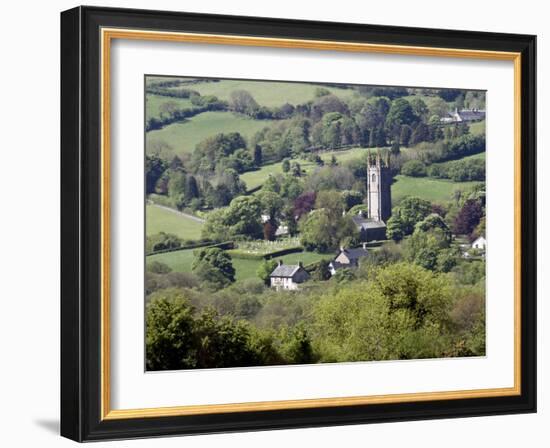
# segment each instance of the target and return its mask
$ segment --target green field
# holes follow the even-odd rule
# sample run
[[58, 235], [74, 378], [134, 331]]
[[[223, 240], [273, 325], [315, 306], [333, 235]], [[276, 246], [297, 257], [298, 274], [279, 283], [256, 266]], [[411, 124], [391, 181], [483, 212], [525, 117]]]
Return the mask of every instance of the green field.
[[450, 200], [453, 192], [457, 189], [467, 190], [479, 183], [475, 181], [469, 182], [455, 182], [444, 179], [437, 179], [425, 177], [418, 177], [418, 178], [401, 175], [397, 175], [391, 189], [392, 199], [392, 204], [394, 205], [407, 196], [416, 196], [429, 201], [439, 203], [446, 202]]
[[[166, 264], [171, 267], [173, 271], [180, 272], [191, 272], [191, 267], [194, 257], [192, 248], [188, 250], [176, 251], [162, 254], [152, 255], [147, 257], [147, 262], [158, 261]], [[233, 263], [236, 273], [236, 280], [242, 280], [252, 278], [258, 278], [256, 273], [260, 260], [250, 260], [233, 258]], [[315, 252], [303, 252], [290, 254], [281, 257], [285, 264], [296, 264], [301, 261], [305, 265], [324, 259], [332, 258], [332, 255], [313, 253]]]
[[203, 224], [176, 212], [170, 211], [155, 205], [146, 205], [146, 234], [150, 235], [158, 233], [162, 231], [175, 234], [185, 240], [190, 240], [199, 239], [201, 235], [201, 231]]
[[146, 97], [146, 103], [145, 107], [146, 113], [146, 120], [152, 117], [159, 118], [160, 116], [160, 106], [165, 103], [171, 102], [175, 103], [178, 109], [184, 109], [194, 107], [189, 99], [181, 98], [177, 98], [158, 95], [154, 95], [148, 94]]
[[476, 122], [469, 124], [470, 133], [474, 135], [480, 135], [485, 133], [486, 121], [484, 120], [482, 121]]
[[[265, 181], [270, 174], [274, 175], [283, 173], [282, 168], [282, 161], [270, 164], [264, 165], [259, 169], [241, 174], [240, 177], [246, 184], [247, 190], [250, 190], [259, 186]], [[316, 165], [312, 162], [301, 159], [291, 159], [300, 163], [302, 169], [307, 172], [312, 170]]]
[[167, 126], [161, 129], [148, 132], [146, 136], [146, 144], [148, 145], [154, 141], [163, 141], [171, 146], [177, 154], [192, 153], [197, 143], [203, 140], [218, 133], [239, 132], [244, 138], [249, 138], [258, 131], [271, 124], [271, 120], [256, 120], [228, 112], [206, 112], [195, 116], [184, 122], [174, 123]]
[[318, 87], [323, 87], [340, 97], [345, 98], [349, 98], [355, 94], [354, 89], [345, 89], [341, 88], [320, 86], [309, 84], [282, 82], [239, 80], [222, 80], [218, 82], [208, 82], [189, 85], [182, 85], [181, 88], [196, 90], [202, 95], [214, 95], [223, 100], [228, 100], [232, 92], [236, 90], [247, 90], [261, 106], [271, 107], [280, 106], [286, 103], [294, 105], [305, 103], [315, 98], [315, 92]]
[[[261, 185], [270, 174], [276, 175], [282, 173], [282, 162], [276, 162], [276, 163], [264, 165], [258, 170], [243, 173], [240, 177], [246, 184], [248, 191]], [[339, 151], [331, 151], [319, 153], [320, 157], [326, 162], [329, 162], [333, 154], [339, 163], [359, 158], [366, 153], [367, 149], [358, 147], [347, 150]], [[301, 167], [306, 173], [312, 170], [316, 167], [315, 163], [302, 159], [291, 159], [300, 163]]]

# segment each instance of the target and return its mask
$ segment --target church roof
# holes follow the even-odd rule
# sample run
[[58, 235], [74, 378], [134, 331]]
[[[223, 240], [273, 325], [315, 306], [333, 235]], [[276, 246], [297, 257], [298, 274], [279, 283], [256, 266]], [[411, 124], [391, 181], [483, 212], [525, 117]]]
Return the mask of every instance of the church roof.
[[353, 222], [355, 223], [358, 228], [365, 230], [372, 229], [385, 228], [386, 224], [382, 221], [378, 221], [358, 215], [352, 217]]

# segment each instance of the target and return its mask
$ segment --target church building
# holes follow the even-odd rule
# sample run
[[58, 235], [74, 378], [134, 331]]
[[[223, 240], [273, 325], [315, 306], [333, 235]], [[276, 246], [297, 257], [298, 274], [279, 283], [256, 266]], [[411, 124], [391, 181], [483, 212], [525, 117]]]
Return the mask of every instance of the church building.
[[392, 178], [389, 163], [389, 154], [383, 162], [378, 151], [373, 161], [369, 153], [367, 169], [367, 215], [361, 212], [352, 218], [360, 233], [362, 241], [386, 240], [386, 223], [391, 215], [391, 188]]

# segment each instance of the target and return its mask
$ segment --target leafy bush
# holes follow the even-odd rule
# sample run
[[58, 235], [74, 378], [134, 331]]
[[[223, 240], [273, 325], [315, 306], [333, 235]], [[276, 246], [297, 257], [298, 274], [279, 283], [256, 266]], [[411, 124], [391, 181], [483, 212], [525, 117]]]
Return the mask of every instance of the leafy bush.
[[401, 174], [413, 177], [423, 177], [427, 175], [426, 165], [419, 160], [409, 160], [403, 164], [401, 170]]

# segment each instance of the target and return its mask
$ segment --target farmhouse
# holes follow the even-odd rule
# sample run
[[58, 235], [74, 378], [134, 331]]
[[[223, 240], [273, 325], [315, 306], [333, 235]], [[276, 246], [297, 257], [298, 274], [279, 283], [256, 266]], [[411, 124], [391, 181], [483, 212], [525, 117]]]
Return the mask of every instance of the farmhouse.
[[455, 111], [450, 113], [445, 117], [441, 118], [441, 122], [448, 123], [473, 122], [480, 121], [485, 119], [485, 111], [476, 109], [463, 109], [459, 111], [455, 107]]
[[366, 247], [366, 243], [364, 243], [362, 247], [356, 248], [351, 248], [346, 249], [341, 246], [339, 254], [329, 263], [329, 269], [332, 275], [334, 275], [338, 269], [345, 268], [356, 268], [359, 264], [359, 260], [364, 257], [368, 256], [368, 251]]
[[485, 250], [487, 245], [487, 243], [486, 239], [482, 236], [479, 236], [472, 244], [472, 248], [474, 249], [481, 250]]
[[310, 277], [309, 273], [304, 269], [301, 262], [297, 265], [285, 265], [280, 259], [277, 266], [270, 275], [270, 286], [278, 291], [281, 290], [297, 290], [300, 283], [307, 281]]

